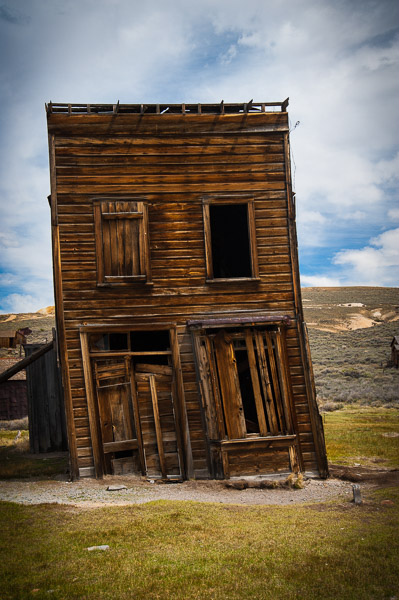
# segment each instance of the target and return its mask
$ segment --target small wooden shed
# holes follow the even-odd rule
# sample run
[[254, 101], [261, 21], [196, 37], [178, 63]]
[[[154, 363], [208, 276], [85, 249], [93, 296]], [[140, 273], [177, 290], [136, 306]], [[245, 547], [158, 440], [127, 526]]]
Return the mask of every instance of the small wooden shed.
[[6, 330], [0, 331], [0, 347], [7, 348], [16, 348], [17, 345], [21, 345], [26, 343], [26, 339], [28, 335], [32, 332], [30, 328], [24, 328], [16, 331], [14, 330]]
[[391, 343], [391, 360], [393, 364], [396, 368], [399, 368], [399, 336], [394, 336], [394, 337]]
[[[67, 441], [65, 417], [60, 370], [57, 361], [57, 352], [51, 342], [47, 344], [26, 344], [24, 348], [27, 359], [36, 355], [38, 358], [26, 366], [28, 406], [29, 410], [29, 430], [30, 448], [32, 453], [42, 453], [67, 450]], [[52, 346], [48, 351], [39, 356], [40, 351]]]
[[24, 346], [25, 358], [21, 360], [5, 359], [0, 359], [0, 419], [11, 420], [29, 416], [29, 436], [31, 452], [37, 453], [63, 450], [67, 450], [67, 441], [64, 404], [63, 399], [60, 369], [58, 365], [55, 339], [49, 343], [43, 344], [28, 344]]
[[[0, 421], [7, 421], [25, 418], [28, 414], [27, 390], [26, 375], [25, 371], [21, 370], [6, 381], [0, 384]], [[19, 358], [0, 358], [0, 375], [7, 370], [19, 362]]]
[[327, 476], [328, 472], [322, 422], [317, 407], [300, 290], [295, 221], [295, 200], [291, 185], [287, 100], [281, 102], [234, 104], [126, 104], [104, 105], [48, 104], [47, 111], [50, 155], [51, 207], [57, 322], [62, 367], [72, 476], [101, 476], [105, 473], [133, 473], [166, 479], [242, 477], [299, 471]]

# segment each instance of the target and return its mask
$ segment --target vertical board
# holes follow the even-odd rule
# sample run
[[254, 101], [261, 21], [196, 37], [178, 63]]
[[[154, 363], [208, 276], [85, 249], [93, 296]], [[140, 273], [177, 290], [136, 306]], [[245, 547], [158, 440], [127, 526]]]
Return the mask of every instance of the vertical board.
[[[57, 358], [55, 350], [50, 350], [26, 368], [29, 415], [30, 448], [33, 453], [67, 450], [67, 439], [64, 407], [60, 374], [57, 363]], [[27, 344], [25, 348], [26, 357], [40, 348], [40, 344]]]

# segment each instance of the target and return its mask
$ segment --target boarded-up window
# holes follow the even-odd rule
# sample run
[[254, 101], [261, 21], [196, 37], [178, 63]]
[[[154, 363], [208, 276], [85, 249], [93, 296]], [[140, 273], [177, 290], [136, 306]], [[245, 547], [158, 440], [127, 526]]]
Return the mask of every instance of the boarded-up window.
[[201, 385], [209, 432], [211, 439], [237, 439], [258, 436], [266, 436], [287, 435], [292, 433], [291, 398], [291, 389], [286, 362], [283, 338], [278, 328], [258, 329], [246, 328], [228, 331], [224, 329], [196, 337], [196, 351], [201, 379]]
[[127, 284], [139, 281], [144, 282], [150, 280], [150, 269], [147, 204], [140, 199], [121, 199], [119, 200], [94, 200], [94, 212], [96, 239], [97, 267], [97, 276], [98, 284]]
[[207, 279], [209, 282], [236, 279], [253, 279], [258, 277], [258, 270], [255, 234], [254, 205], [253, 200], [206, 198], [203, 203]]

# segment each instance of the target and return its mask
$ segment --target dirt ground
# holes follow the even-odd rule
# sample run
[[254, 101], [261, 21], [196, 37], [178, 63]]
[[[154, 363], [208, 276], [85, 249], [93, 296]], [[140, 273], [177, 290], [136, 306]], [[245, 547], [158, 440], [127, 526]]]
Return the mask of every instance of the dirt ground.
[[374, 487], [388, 487], [399, 483], [399, 471], [376, 470], [359, 467], [344, 467], [331, 465], [331, 477], [326, 480], [305, 478], [302, 489], [288, 488], [285, 479], [276, 479], [274, 484], [269, 480], [255, 479], [219, 481], [188, 481], [181, 483], [165, 483], [128, 476], [106, 476], [103, 480], [84, 479], [74, 482], [68, 481], [64, 478], [55, 480], [13, 480], [0, 482], [0, 500], [29, 504], [57, 503], [71, 505], [81, 508], [90, 508], [106, 506], [116, 506], [140, 504], [160, 500], [207, 502], [228, 504], [251, 505], [275, 505], [310, 504], [338, 500], [350, 503], [353, 499], [353, 482], [359, 483], [362, 494]]

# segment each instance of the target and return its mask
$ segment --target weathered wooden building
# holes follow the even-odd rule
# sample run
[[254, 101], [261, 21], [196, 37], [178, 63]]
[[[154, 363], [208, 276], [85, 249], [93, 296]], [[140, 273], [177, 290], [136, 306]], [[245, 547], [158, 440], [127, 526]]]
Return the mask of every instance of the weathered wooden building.
[[399, 336], [394, 336], [394, 337], [391, 342], [391, 361], [393, 365], [397, 368], [399, 368]]
[[[28, 415], [27, 388], [26, 375], [24, 371], [17, 373], [5, 381], [0, 383], [0, 421], [6, 421], [22, 419]], [[5, 371], [19, 362], [19, 358], [0, 358], [0, 377]]]
[[48, 104], [47, 109], [50, 154], [52, 223], [57, 322], [73, 477], [133, 472], [161, 478], [223, 478], [298, 470], [328, 475], [322, 425], [317, 407], [300, 294], [294, 200], [291, 184], [287, 101], [272, 103], [181, 105], [103, 105]]
[[16, 331], [14, 330], [4, 330], [0, 331], [0, 347], [7, 348], [16, 348], [18, 344], [21, 345], [25, 344], [27, 336], [31, 334], [32, 332], [30, 328], [24, 328]]
[[26, 344], [24, 348], [27, 359], [38, 357], [26, 367], [27, 391], [29, 414], [29, 433], [30, 449], [32, 453], [42, 453], [68, 450], [67, 441], [65, 417], [61, 380], [59, 364], [57, 364], [57, 355], [55, 343], [41, 344]]

